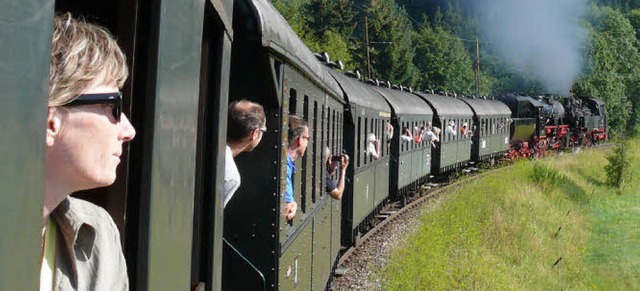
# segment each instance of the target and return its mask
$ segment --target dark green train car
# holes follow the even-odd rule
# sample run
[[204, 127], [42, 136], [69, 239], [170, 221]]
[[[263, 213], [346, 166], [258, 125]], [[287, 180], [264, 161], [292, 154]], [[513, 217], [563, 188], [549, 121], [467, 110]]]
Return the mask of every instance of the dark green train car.
[[[459, 168], [468, 164], [471, 159], [471, 142], [472, 137], [470, 129], [474, 127], [473, 120], [473, 112], [469, 106], [461, 100], [457, 98], [427, 93], [417, 93], [415, 94], [427, 102], [434, 112], [433, 126], [441, 129], [440, 137], [440, 141], [433, 151], [431, 170], [434, 174], [444, 173]], [[464, 124], [467, 125], [464, 134], [462, 129]]]
[[52, 27], [54, 11], [51, 1], [29, 1], [0, 1], [0, 35], [3, 39], [0, 45], [0, 88], [3, 92], [0, 103], [0, 128], [4, 135], [0, 151], [0, 193], [0, 254], [0, 290], [37, 290], [39, 287], [41, 235], [45, 168], [45, 134]]
[[[389, 174], [390, 148], [393, 131], [390, 121], [391, 115], [391, 110], [385, 99], [368, 84], [334, 71], [332, 74], [341, 86], [347, 104], [345, 108], [344, 139], [345, 149], [348, 155], [352, 158], [346, 175], [352, 179], [346, 185], [343, 197], [342, 220], [342, 245], [354, 245], [359, 233], [363, 232], [364, 223], [377, 214], [377, 210], [383, 206], [389, 192]], [[370, 140], [366, 139], [372, 133], [376, 138], [374, 146], [378, 146], [375, 155], [367, 150]]]
[[138, 135], [124, 150], [116, 182], [110, 187], [73, 194], [105, 208], [113, 218], [122, 235], [131, 290], [188, 290], [200, 283], [208, 290], [218, 290], [221, 285], [220, 268], [222, 260], [222, 213], [221, 192], [226, 130], [226, 113], [232, 30], [233, 0], [195, 2], [178, 0], [90, 2], [77, 0], [41, 1], [5, 1], [0, 4], [1, 32], [5, 41], [0, 44], [0, 60], [2, 64], [0, 88], [11, 96], [0, 106], [3, 132], [9, 134], [7, 146], [3, 146], [1, 219], [3, 236], [0, 240], [0, 290], [35, 290], [38, 285], [39, 272], [44, 166], [44, 138], [53, 17], [55, 12], [70, 12], [75, 16], [106, 27], [114, 34], [126, 54], [130, 70], [130, 77], [123, 88], [124, 112], [129, 115]]
[[503, 103], [495, 100], [466, 98], [461, 98], [461, 100], [468, 104], [471, 108], [473, 112], [473, 125], [470, 129], [473, 131], [472, 141], [471, 160], [477, 162], [491, 159], [502, 156], [509, 151], [510, 143], [510, 128], [511, 124], [510, 120], [511, 112], [507, 106]]
[[[266, 0], [235, 1], [234, 14], [234, 37], [230, 83], [230, 100], [244, 98], [256, 101], [264, 106], [267, 117], [267, 130], [260, 145], [249, 154], [235, 158], [243, 183], [225, 208], [225, 244], [223, 270], [223, 290], [321, 290], [325, 288], [339, 251], [341, 202], [332, 200], [324, 189], [325, 166], [322, 157], [324, 147], [328, 147], [337, 155], [343, 147], [344, 103], [340, 87], [329, 73], [329, 69], [316, 59], [272, 5]], [[297, 170], [294, 175], [294, 196], [298, 206], [298, 211], [292, 222], [287, 222], [281, 215], [286, 174], [286, 152], [289, 114], [296, 114], [308, 121], [310, 137], [305, 156], [296, 161]]]
[[541, 119], [543, 103], [528, 96], [524, 96], [509, 94], [505, 95], [497, 96], [496, 99], [509, 107], [511, 114], [512, 124], [510, 128], [510, 142], [513, 144], [533, 141], [534, 137], [545, 135], [544, 126]]
[[406, 140], [402, 138], [404, 128], [412, 130], [416, 127], [420, 128], [432, 122], [434, 117], [434, 113], [428, 104], [412, 93], [394, 89], [388, 87], [373, 87], [386, 99], [392, 110], [392, 116], [391, 118], [394, 131], [390, 149], [392, 158], [390, 162], [390, 167], [389, 190], [390, 196], [398, 198], [405, 198], [417, 189], [419, 183], [429, 178], [431, 172], [432, 154], [432, 149], [431, 145], [428, 141], [424, 140], [417, 142], [413, 140]]

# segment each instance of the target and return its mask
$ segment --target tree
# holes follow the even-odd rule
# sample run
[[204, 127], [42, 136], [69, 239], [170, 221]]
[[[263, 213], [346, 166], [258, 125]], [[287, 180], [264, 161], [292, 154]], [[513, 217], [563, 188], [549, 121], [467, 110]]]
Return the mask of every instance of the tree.
[[465, 94], [475, 94], [475, 81], [474, 62], [467, 51], [461, 39], [450, 33], [440, 26], [433, 27], [425, 20], [422, 24], [416, 38], [416, 55], [415, 62], [419, 72], [418, 89], [431, 89], [438, 91], [455, 92]]
[[607, 185], [617, 188], [620, 191], [624, 189], [624, 187], [629, 181], [631, 175], [630, 168], [630, 164], [628, 150], [628, 146], [627, 142], [623, 140], [618, 143], [611, 153], [607, 157], [608, 164], [605, 167], [605, 171], [607, 176], [606, 181]]
[[280, 12], [296, 34], [312, 51], [318, 51], [318, 40], [313, 31], [309, 26], [306, 17], [305, 7], [309, 4], [308, 0], [270, 0], [276, 9]]
[[590, 14], [589, 19], [592, 43], [586, 52], [587, 68], [589, 73], [575, 83], [574, 91], [577, 95], [592, 96], [602, 99], [606, 104], [612, 131], [620, 133], [628, 129], [634, 123], [629, 121], [638, 115], [638, 104], [637, 97], [630, 98], [630, 96], [638, 96], [640, 93], [638, 84], [640, 71], [640, 54], [638, 49], [639, 45], [635, 32], [629, 20], [621, 13], [608, 7], [599, 7], [595, 6]]
[[328, 52], [333, 60], [341, 60], [345, 65], [345, 69], [353, 69], [357, 66], [353, 61], [353, 55], [357, 54], [360, 49], [360, 42], [354, 33], [358, 23], [355, 20], [356, 14], [353, 10], [351, 0], [311, 0], [305, 9], [308, 20], [308, 25], [314, 32], [316, 39], [319, 39], [318, 50]]
[[408, 86], [415, 86], [419, 73], [413, 62], [415, 51], [413, 40], [414, 35], [412, 24], [405, 11], [401, 8], [397, 6], [394, 0], [371, 0], [368, 5], [367, 10], [369, 20], [368, 25], [369, 39], [371, 43], [370, 48], [372, 75], [375, 78], [385, 79], [397, 84]]
[[349, 48], [349, 43], [344, 39], [342, 35], [338, 33], [331, 30], [326, 30], [323, 35], [318, 44], [319, 51], [325, 52], [329, 53], [331, 59], [334, 61], [341, 60], [345, 66], [345, 69], [350, 70], [355, 69], [355, 65]]

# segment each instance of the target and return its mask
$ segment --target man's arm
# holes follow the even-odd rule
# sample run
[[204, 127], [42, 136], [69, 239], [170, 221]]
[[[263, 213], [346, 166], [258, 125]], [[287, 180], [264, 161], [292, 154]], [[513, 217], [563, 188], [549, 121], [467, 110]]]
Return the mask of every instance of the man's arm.
[[329, 193], [332, 198], [337, 200], [341, 199], [344, 192], [345, 187], [346, 173], [346, 168], [348, 167], [349, 163], [349, 156], [345, 154], [342, 157], [340, 167], [340, 175], [337, 187]]

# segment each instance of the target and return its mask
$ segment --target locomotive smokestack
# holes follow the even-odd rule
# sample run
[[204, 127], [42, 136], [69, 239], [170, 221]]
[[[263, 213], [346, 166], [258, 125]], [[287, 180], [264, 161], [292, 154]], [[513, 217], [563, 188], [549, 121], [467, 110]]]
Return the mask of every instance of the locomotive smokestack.
[[480, 20], [482, 41], [487, 42], [486, 48], [498, 54], [508, 66], [535, 78], [544, 85], [547, 92], [568, 95], [572, 83], [580, 73], [582, 58], [582, 49], [587, 41], [588, 37], [587, 31], [580, 25], [580, 19], [584, 17], [589, 0], [480, 0], [474, 2], [474, 8]]

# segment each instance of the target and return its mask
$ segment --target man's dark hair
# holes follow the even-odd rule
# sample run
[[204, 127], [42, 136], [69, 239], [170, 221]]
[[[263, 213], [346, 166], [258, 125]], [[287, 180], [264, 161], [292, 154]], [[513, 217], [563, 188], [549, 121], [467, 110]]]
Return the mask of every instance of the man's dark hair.
[[305, 127], [307, 127], [307, 121], [296, 115], [291, 115], [290, 114], [289, 119], [288, 140], [290, 145], [295, 139], [296, 139], [301, 136], [304, 131]]
[[228, 110], [227, 139], [232, 140], [241, 140], [248, 137], [252, 131], [263, 126], [266, 119], [263, 107], [256, 103], [250, 101], [244, 100], [230, 102]]

